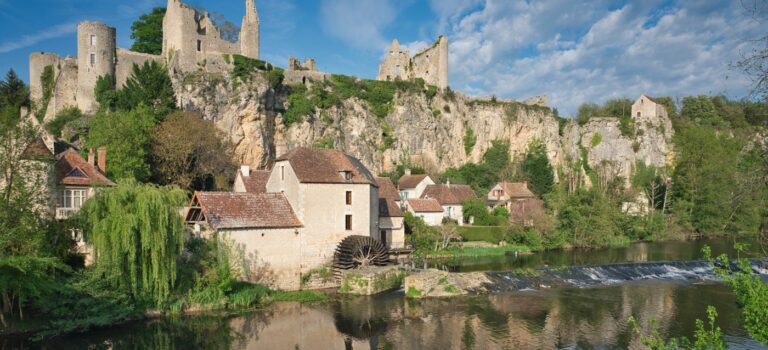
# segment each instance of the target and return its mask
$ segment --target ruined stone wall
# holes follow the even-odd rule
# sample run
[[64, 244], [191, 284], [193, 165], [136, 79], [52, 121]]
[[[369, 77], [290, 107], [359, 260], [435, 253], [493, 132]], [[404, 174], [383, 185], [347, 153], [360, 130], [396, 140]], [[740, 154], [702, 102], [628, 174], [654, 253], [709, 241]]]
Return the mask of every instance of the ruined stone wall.
[[77, 93], [79, 85], [79, 80], [77, 59], [73, 57], [68, 57], [60, 61], [59, 68], [55, 80], [54, 88], [51, 99], [48, 106], [44, 120], [46, 122], [53, 120], [58, 112], [65, 108], [78, 106]]
[[260, 55], [260, 36], [259, 19], [254, 0], [246, 0], [246, 14], [243, 18], [239, 40], [240, 46], [240, 50], [242, 55], [256, 59], [259, 59]]
[[394, 39], [384, 59], [380, 65], [377, 80], [390, 81], [396, 80], [398, 78], [405, 80], [411, 79], [410, 65], [411, 63], [409, 53], [401, 49], [398, 40]]
[[54, 76], [58, 73], [60, 58], [57, 54], [41, 52], [36, 52], [31, 54], [30, 53], [29, 64], [29, 79], [30, 97], [32, 101], [40, 101], [43, 96], [43, 89], [41, 80], [41, 76], [46, 66], [52, 66], [54, 70]]
[[448, 39], [442, 35], [432, 46], [414, 55], [411, 66], [412, 72], [412, 78], [422, 78], [429, 85], [434, 85], [442, 89], [448, 87]]
[[141, 66], [146, 62], [151, 61], [155, 61], [161, 64], [164, 64], [162, 55], [154, 55], [135, 52], [119, 48], [117, 50], [117, 61], [115, 71], [116, 87], [120, 90], [132, 73], [134, 64]]

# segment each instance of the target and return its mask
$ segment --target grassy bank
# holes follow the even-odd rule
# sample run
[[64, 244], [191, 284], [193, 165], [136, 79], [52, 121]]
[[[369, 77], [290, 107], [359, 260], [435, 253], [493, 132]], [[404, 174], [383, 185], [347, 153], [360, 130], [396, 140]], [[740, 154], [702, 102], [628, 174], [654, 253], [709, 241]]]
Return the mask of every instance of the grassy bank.
[[468, 257], [495, 256], [499, 256], [507, 254], [509, 252], [531, 252], [530, 247], [522, 245], [504, 245], [506, 246], [492, 247], [454, 247], [438, 251], [432, 250], [418, 255], [425, 258], [445, 258]]

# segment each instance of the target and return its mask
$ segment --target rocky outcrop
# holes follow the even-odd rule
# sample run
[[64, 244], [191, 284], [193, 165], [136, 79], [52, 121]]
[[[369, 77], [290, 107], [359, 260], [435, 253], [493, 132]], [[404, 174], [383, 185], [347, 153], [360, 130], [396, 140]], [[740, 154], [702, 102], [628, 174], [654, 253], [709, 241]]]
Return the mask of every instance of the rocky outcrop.
[[[235, 147], [236, 161], [256, 167], [266, 167], [278, 155], [297, 146], [310, 146], [320, 143], [338, 148], [357, 157], [375, 172], [387, 171], [405, 162], [422, 166], [430, 171], [438, 172], [470, 162], [478, 162], [494, 140], [508, 140], [510, 153], [514, 158], [524, 155], [530, 142], [537, 138], [546, 144], [551, 162], [557, 167], [586, 157], [589, 166], [611, 164], [615, 175], [626, 176], [633, 163], [638, 160], [661, 166], [670, 161], [672, 129], [670, 120], [634, 120], [634, 136], [622, 135], [619, 120], [611, 118], [596, 118], [581, 126], [571, 122], [562, 127], [549, 108], [515, 102], [475, 99], [456, 93], [439, 92], [430, 99], [425, 92], [397, 92], [392, 110], [385, 118], [377, 118], [366, 102], [353, 97], [342, 100], [341, 104], [305, 117], [303, 121], [286, 126], [283, 120], [289, 89], [282, 85], [272, 88], [265, 78], [255, 73], [250, 82], [233, 84], [227, 74], [197, 72], [185, 75], [175, 74], [173, 79], [180, 105], [186, 110], [196, 111], [230, 136]], [[465, 150], [464, 137], [470, 128], [476, 139], [475, 144]]]
[[487, 292], [485, 286], [494, 282], [483, 272], [457, 273], [451, 273], [434, 269], [428, 269], [406, 276], [404, 282], [405, 297], [414, 298], [447, 297], [471, 294], [483, 293]]

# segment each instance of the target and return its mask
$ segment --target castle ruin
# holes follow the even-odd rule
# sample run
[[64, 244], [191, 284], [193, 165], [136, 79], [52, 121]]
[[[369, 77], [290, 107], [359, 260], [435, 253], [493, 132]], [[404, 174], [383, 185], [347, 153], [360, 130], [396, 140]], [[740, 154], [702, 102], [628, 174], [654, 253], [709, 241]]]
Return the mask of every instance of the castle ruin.
[[409, 51], [401, 49], [398, 39], [394, 39], [379, 68], [377, 80], [388, 81], [392, 81], [397, 79], [408, 80], [420, 78], [424, 80], [426, 84], [433, 85], [443, 89], [448, 87], [448, 39], [444, 36], [440, 36], [434, 44], [429, 47], [422, 50], [410, 58]]
[[[144, 54], [116, 47], [116, 29], [100, 22], [81, 22], [77, 28], [77, 57], [62, 57], [53, 53], [38, 52], [30, 54], [30, 94], [38, 110], [45, 110], [44, 122], [53, 119], [58, 112], [67, 107], [76, 107], [86, 114], [93, 114], [99, 110], [94, 91], [96, 82], [101, 76], [112, 75], [115, 79], [117, 88], [121, 88], [131, 74], [134, 65], [154, 61], [166, 64], [170, 70], [193, 71], [201, 65], [224, 65], [224, 56], [237, 54], [255, 59], [259, 59], [259, 19], [254, 0], [246, 0], [246, 12], [243, 19], [238, 42], [231, 42], [222, 38], [220, 30], [215, 26], [208, 13], [194, 9], [178, 0], [168, 0], [163, 23], [163, 42], [161, 55]], [[43, 76], [47, 69], [47, 79], [43, 82]]]

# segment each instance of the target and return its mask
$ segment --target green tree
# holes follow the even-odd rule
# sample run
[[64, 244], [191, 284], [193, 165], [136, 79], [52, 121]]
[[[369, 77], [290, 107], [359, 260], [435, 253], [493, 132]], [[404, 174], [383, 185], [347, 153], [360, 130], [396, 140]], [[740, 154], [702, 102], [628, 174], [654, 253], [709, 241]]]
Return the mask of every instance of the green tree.
[[152, 165], [153, 177], [158, 183], [166, 185], [175, 185], [185, 189], [198, 190], [222, 189], [227, 188], [235, 167], [232, 161], [232, 146], [226, 139], [224, 134], [217, 129], [213, 122], [205, 120], [200, 116], [187, 112], [178, 112], [170, 114], [154, 131], [152, 138]]
[[702, 127], [690, 127], [683, 130], [677, 134], [676, 141], [678, 148], [677, 164], [673, 176], [673, 208], [676, 214], [685, 222], [690, 223], [693, 229], [700, 233], [707, 234], [714, 234], [721, 233], [731, 219], [726, 209], [730, 203], [730, 194], [736, 190], [737, 168], [740, 158], [741, 142], [732, 137], [717, 132], [713, 129]]
[[162, 7], [154, 7], [150, 13], [143, 14], [140, 18], [131, 25], [132, 32], [131, 37], [134, 41], [131, 50], [137, 52], [159, 55], [162, 53], [163, 37], [163, 21], [166, 9]]
[[718, 113], [711, 97], [704, 95], [700, 95], [698, 96], [688, 96], [683, 99], [680, 113], [682, 117], [694, 122], [699, 125], [704, 126], [711, 126], [715, 127], [724, 126], [724, 122]]
[[97, 80], [94, 90], [94, 95], [99, 105], [99, 112], [109, 112], [115, 110], [118, 103], [119, 95], [116, 89], [116, 84], [114, 76], [107, 74], [109, 75], [100, 76]]
[[466, 155], [469, 155], [472, 151], [476, 143], [477, 139], [477, 138], [473, 131], [471, 127], [467, 127], [463, 140], [465, 152]]
[[141, 181], [149, 180], [150, 172], [148, 161], [148, 157], [150, 153], [152, 131], [155, 125], [155, 118], [149, 108], [143, 106], [131, 111], [119, 111], [111, 113], [101, 113], [95, 116], [91, 123], [87, 137], [86, 148], [97, 148], [106, 145], [108, 152], [108, 164], [107, 171], [109, 176], [115, 179], [124, 179], [131, 178]]
[[119, 92], [117, 104], [119, 109], [126, 110], [131, 110], [143, 104], [149, 107], [155, 117], [159, 120], [163, 118], [171, 112], [176, 109], [176, 99], [171, 80], [165, 66], [154, 61], [149, 61], [141, 65], [134, 64], [132, 74], [128, 79], [123, 87]]
[[545, 144], [541, 140], [536, 139], [529, 143], [528, 150], [521, 166], [523, 174], [528, 181], [532, 191], [541, 197], [552, 191], [554, 180], [554, 172], [547, 156], [547, 149]]
[[29, 107], [29, 90], [26, 84], [21, 80], [13, 69], [10, 69], [6, 74], [5, 79], [0, 81], [0, 108], [7, 106], [11, 106], [17, 108], [24, 106], [25, 107]]
[[600, 116], [601, 111], [600, 106], [594, 103], [583, 103], [578, 109], [576, 118], [579, 125], [585, 125], [591, 118]]
[[176, 283], [177, 261], [182, 253], [184, 241], [183, 232], [183, 222], [177, 208], [185, 203], [187, 197], [185, 192], [175, 187], [164, 187], [127, 181], [113, 188], [103, 189], [87, 202], [81, 210], [83, 231], [88, 242], [93, 245], [94, 265], [98, 272], [112, 287], [130, 294], [138, 300], [152, 301], [159, 305], [166, 301]]
[[64, 127], [68, 124], [83, 117], [83, 114], [78, 107], [68, 107], [63, 109], [57, 114], [55, 118], [46, 124], [46, 128], [53, 136], [57, 138], [61, 138]]

